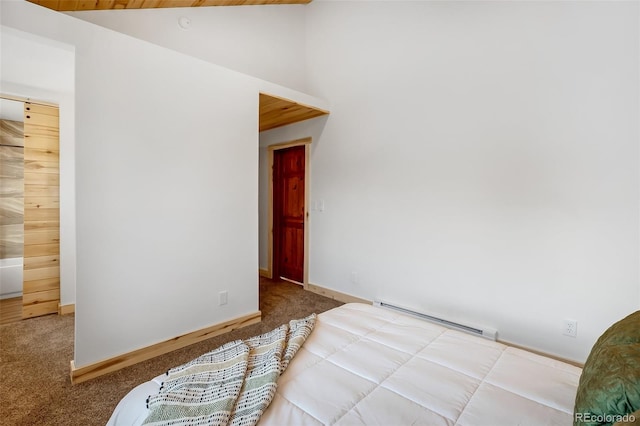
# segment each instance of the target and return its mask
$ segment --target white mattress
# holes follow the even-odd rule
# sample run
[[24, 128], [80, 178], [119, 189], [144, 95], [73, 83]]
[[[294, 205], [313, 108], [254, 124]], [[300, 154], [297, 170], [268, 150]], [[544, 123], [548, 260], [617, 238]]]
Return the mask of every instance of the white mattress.
[[[420, 424], [433, 425], [572, 425], [574, 402], [581, 368], [450, 329], [395, 312], [364, 304], [348, 304], [319, 315], [315, 329], [279, 380], [276, 397], [260, 420], [261, 425], [321, 425], [325, 424], [398, 425]], [[107, 425], [140, 425], [147, 414], [145, 400], [149, 395], [158, 391], [162, 376], [131, 390], [116, 408]]]

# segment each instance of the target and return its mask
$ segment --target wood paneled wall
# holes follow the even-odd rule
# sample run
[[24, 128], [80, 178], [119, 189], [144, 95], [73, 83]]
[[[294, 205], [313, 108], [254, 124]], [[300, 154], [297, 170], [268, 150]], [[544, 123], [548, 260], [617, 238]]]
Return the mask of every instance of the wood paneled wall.
[[24, 152], [23, 123], [18, 121], [0, 120], [0, 259], [18, 258], [23, 256], [23, 219], [24, 175], [23, 170]]
[[23, 319], [57, 312], [60, 296], [60, 279], [59, 256], [60, 252], [59, 211], [59, 111], [57, 107], [25, 103], [24, 138], [24, 270], [23, 297]]

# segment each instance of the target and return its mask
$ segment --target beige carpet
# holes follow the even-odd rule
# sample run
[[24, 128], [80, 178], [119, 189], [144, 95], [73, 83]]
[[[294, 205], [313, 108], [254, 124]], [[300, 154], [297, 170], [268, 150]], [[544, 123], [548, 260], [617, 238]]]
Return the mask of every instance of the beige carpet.
[[118, 401], [133, 387], [158, 375], [170, 368], [186, 362], [231, 340], [250, 337], [270, 330], [292, 319], [304, 317], [314, 312], [319, 313], [340, 305], [341, 303], [304, 290], [299, 286], [290, 283], [260, 280], [260, 309], [264, 318], [261, 323], [213, 338], [78, 385], [71, 385], [69, 377], [69, 363], [73, 356], [73, 339], [74, 317], [52, 315], [0, 326], [0, 425], [12, 426], [33, 425], [105, 425]]

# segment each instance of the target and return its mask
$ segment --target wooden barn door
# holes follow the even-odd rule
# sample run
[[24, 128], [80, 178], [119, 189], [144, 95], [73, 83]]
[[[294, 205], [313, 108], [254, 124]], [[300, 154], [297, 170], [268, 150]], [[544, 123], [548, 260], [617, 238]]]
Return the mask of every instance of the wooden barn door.
[[27, 103], [24, 110], [24, 256], [23, 301], [22, 318], [28, 318], [57, 312], [60, 299], [60, 279], [59, 256], [60, 252], [59, 209], [59, 111], [58, 107]]
[[275, 150], [273, 160], [273, 210], [274, 219], [273, 223], [274, 253], [273, 266], [274, 278], [282, 277], [300, 283], [304, 283], [305, 189], [305, 146], [296, 146], [290, 148]]

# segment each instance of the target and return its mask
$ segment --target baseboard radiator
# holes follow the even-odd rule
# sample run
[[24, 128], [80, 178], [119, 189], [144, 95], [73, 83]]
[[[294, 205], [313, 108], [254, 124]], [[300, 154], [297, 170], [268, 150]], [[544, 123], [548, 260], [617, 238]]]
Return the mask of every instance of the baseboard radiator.
[[491, 340], [496, 341], [498, 332], [494, 329], [487, 327], [476, 327], [458, 323], [445, 319], [419, 312], [406, 308], [400, 306], [377, 300], [372, 305], [404, 313], [434, 323], [482, 337]]

